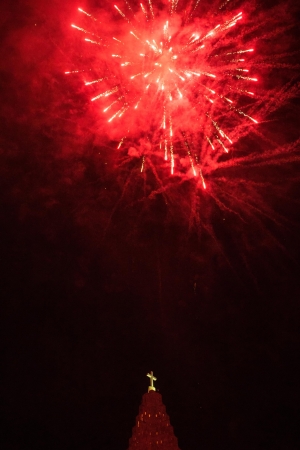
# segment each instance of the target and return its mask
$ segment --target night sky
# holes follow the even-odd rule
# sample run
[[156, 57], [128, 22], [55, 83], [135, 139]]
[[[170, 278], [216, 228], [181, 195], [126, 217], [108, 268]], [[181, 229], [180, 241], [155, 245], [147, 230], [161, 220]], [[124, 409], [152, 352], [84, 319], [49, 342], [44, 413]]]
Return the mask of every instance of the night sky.
[[[0, 60], [1, 112], [0, 212], [1, 298], [1, 326], [3, 349], [3, 375], [1, 383], [2, 427], [0, 446], [2, 450], [45, 449], [126, 450], [142, 396], [148, 389], [147, 373], [153, 369], [181, 450], [244, 449], [296, 450], [300, 448], [299, 432], [300, 254], [299, 155], [299, 66], [297, 9], [293, 3], [278, 4], [276, 15], [282, 12], [283, 31], [280, 37], [258, 42], [259, 51], [281, 53], [280, 66], [261, 69], [266, 89], [278, 94], [278, 104], [259, 129], [261, 136], [248, 134], [241, 141], [241, 152], [258, 151], [261, 163], [235, 165], [208, 178], [208, 193], [195, 187], [193, 180], [175, 178], [160, 186], [153, 170], [141, 174], [134, 160], [123, 165], [116, 155], [116, 147], [93, 112], [80, 79], [63, 73], [79, 60], [78, 44], [70, 29], [78, 5], [90, 10], [112, 8], [110, 3], [91, 0], [84, 3], [35, 0], [9, 2], [4, 0], [0, 10], [1, 56]], [[228, 209], [221, 208], [214, 198], [224, 202], [230, 194], [233, 198]], [[272, 2], [265, 1], [260, 8], [268, 16]], [[274, 159], [267, 151], [277, 145], [280, 150]], [[220, 189], [222, 178], [228, 180], [224, 191]], [[193, 217], [195, 199], [199, 213]], [[160, 180], [165, 174], [158, 169]]]

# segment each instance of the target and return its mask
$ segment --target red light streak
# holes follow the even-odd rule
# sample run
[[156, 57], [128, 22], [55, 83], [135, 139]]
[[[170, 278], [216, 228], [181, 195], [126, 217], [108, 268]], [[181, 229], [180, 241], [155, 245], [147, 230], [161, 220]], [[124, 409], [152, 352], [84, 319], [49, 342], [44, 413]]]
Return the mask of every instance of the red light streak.
[[[108, 120], [108, 124], [114, 122], [113, 129], [119, 129], [122, 137], [116, 149], [125, 148], [124, 127], [134, 130], [133, 137], [139, 138], [134, 123], [142, 123], [140, 132], [147, 135], [151, 144], [142, 156], [142, 172], [144, 171], [147, 158], [151, 158], [151, 152], [158, 148], [163, 158], [169, 165], [171, 174], [182, 171], [179, 161], [182, 156], [180, 142], [184, 141], [191, 170], [194, 176], [200, 173], [203, 189], [207, 188], [203, 176], [203, 160], [192, 136], [197, 136], [198, 147], [211, 151], [213, 155], [230, 152], [230, 147], [225, 146], [224, 139], [231, 147], [238, 139], [236, 129], [240, 120], [256, 123], [259, 122], [238, 106], [239, 96], [254, 96], [253, 92], [248, 91], [248, 84], [259, 80], [252, 75], [251, 60], [245, 69], [246, 59], [229, 59], [233, 54], [246, 56], [255, 50], [241, 46], [238, 37], [231, 36], [231, 28], [236, 25], [241, 26], [242, 12], [234, 13], [220, 13], [207, 21], [203, 16], [195, 22], [199, 0], [195, 2], [188, 15], [185, 18], [177, 0], [171, 0], [167, 11], [160, 13], [156, 4], [149, 0], [147, 4], [140, 3], [140, 10], [136, 12], [136, 4], [125, 1], [124, 6], [112, 5], [117, 13], [124, 19], [122, 27], [106, 31], [105, 26], [98, 27], [94, 16], [80, 8], [77, 9], [85, 19], [84, 26], [70, 25], [79, 32], [96, 36], [101, 42], [85, 38], [86, 41], [108, 49], [96, 55], [94, 65], [104, 60], [109, 69], [84, 83], [91, 89], [101, 83], [104, 87], [99, 93], [94, 88], [91, 102], [100, 101], [104, 113], [111, 109], [112, 114]], [[108, 105], [105, 98], [113, 95], [113, 101]], [[188, 131], [189, 138], [183, 138], [183, 130]], [[79, 69], [65, 73], [80, 73]], [[222, 42], [226, 39], [229, 44], [225, 47]], [[118, 70], [115, 59], [123, 61], [118, 63]], [[177, 18], [181, 16], [181, 25]]]

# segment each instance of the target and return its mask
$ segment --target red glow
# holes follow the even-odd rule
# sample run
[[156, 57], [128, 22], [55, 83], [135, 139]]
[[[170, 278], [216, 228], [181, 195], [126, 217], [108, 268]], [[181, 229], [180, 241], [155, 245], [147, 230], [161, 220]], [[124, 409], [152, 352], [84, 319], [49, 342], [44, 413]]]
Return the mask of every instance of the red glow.
[[[231, 146], [238, 141], [241, 129], [258, 122], [251, 114], [251, 105], [241, 109], [239, 105], [240, 97], [254, 96], [248, 89], [256, 80], [251, 69], [251, 60], [238, 59], [239, 54], [247, 55], [253, 48], [247, 49], [249, 42], [245, 44], [232, 29], [242, 18], [242, 12], [220, 12], [216, 15], [197, 16], [197, 5], [188, 13], [179, 7], [177, 1], [171, 0], [164, 11], [159, 10], [157, 5], [150, 0], [148, 5], [126, 2], [120, 6], [113, 5], [112, 14], [117, 14], [106, 26], [100, 25], [91, 13], [78, 8], [81, 14], [80, 25], [70, 25], [79, 32], [89, 36], [93, 39], [86, 39], [89, 62], [85, 69], [90, 71], [90, 78], [85, 81], [98, 115], [100, 110], [107, 125], [107, 132], [111, 138], [118, 141], [117, 149], [131, 148], [145, 135], [150, 144], [139, 150], [142, 172], [149, 158], [161, 155], [161, 165], [168, 165], [171, 174], [196, 174], [196, 168], [201, 171], [202, 187], [206, 188], [203, 176], [208, 155], [212, 151], [214, 159], [230, 151]], [[242, 35], [244, 26], [239, 22], [238, 27]], [[209, 98], [212, 93], [215, 99]]]

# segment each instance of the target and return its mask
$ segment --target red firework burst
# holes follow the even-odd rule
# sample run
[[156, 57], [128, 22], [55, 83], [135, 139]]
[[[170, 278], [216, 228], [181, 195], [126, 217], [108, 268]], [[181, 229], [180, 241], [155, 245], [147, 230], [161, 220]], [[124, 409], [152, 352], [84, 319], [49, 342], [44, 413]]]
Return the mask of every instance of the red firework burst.
[[258, 80], [252, 68], [254, 46], [251, 41], [251, 33], [245, 31], [242, 11], [224, 12], [228, 2], [211, 8], [204, 14], [197, 0], [181, 6], [179, 0], [170, 0], [164, 5], [148, 0], [147, 4], [131, 4], [126, 0], [123, 5], [112, 5], [113, 20], [107, 20], [103, 14], [98, 18], [79, 7], [80, 20], [73, 28], [83, 34], [86, 45], [90, 46], [84, 68], [69, 69], [66, 74], [82, 72], [91, 100], [102, 115], [107, 124], [107, 129], [111, 138], [118, 141], [117, 149], [126, 148], [129, 156], [140, 159], [140, 166], [142, 173], [148, 165], [168, 166], [171, 174], [187, 177], [198, 177], [201, 185], [206, 189], [204, 177], [207, 167], [215, 167], [224, 154], [228, 153], [241, 137], [248, 133], [249, 127], [258, 121], [252, 116], [255, 107], [253, 83]]

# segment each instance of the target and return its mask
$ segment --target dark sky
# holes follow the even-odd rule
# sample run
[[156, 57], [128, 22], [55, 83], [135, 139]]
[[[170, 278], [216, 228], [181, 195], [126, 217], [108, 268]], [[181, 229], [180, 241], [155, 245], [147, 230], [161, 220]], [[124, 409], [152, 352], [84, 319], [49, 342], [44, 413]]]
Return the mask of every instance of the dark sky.
[[[2, 417], [1, 450], [41, 449], [126, 450], [141, 399], [148, 386], [147, 372], [153, 369], [181, 450], [244, 449], [295, 450], [299, 448], [299, 322], [300, 275], [299, 150], [296, 142], [299, 136], [299, 107], [297, 100], [299, 81], [296, 12], [292, 4], [282, 5], [283, 38], [265, 40], [257, 45], [264, 56], [267, 47], [276, 55], [284, 55], [276, 67], [263, 66], [266, 87], [278, 101], [276, 109], [266, 113], [266, 123], [259, 128], [260, 136], [247, 136], [241, 140], [241, 152], [255, 151], [259, 156], [249, 164], [238, 164], [210, 175], [208, 193], [197, 190], [193, 181], [176, 178], [159, 187], [154, 171], [141, 175], [134, 162], [121, 163], [115, 155], [115, 144], [102, 135], [79, 79], [64, 77], [76, 45], [68, 27], [78, 6], [97, 7], [97, 1], [78, 4], [74, 2], [16, 1], [12, 4], [7, 0], [1, 5], [1, 159], [0, 170], [1, 200], [1, 325], [4, 361], [1, 388]], [[265, 1], [260, 8], [268, 16], [270, 5]]]

